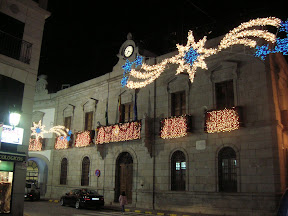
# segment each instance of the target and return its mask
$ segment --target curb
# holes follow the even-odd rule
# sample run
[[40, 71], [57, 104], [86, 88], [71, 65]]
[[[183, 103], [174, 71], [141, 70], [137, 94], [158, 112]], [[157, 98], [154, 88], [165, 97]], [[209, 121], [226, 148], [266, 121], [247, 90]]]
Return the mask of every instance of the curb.
[[125, 209], [125, 212], [129, 212], [142, 213], [149, 215], [154, 214], [161, 216], [190, 216], [190, 215], [179, 213], [181, 214], [174, 214], [176, 213], [172, 214], [168, 213], [158, 212], [146, 211], [148, 210], [144, 211], [138, 210]]
[[[166, 213], [154, 211], [140, 210], [136, 210], [128, 209], [129, 208], [125, 209], [125, 212], [132, 212], [139, 213], [143, 213], [147, 215], [156, 214], [158, 216], [191, 216], [186, 214], [185, 213], [181, 213], [175, 214], [176, 213], [170, 214], [172, 213]], [[58, 203], [61, 201], [59, 200], [55, 200], [51, 199], [46, 201], [49, 201], [47, 202], [54, 203]], [[23, 216], [31, 216], [27, 214], [25, 215]], [[105, 206], [108, 208], [109, 210], [109, 206]]]

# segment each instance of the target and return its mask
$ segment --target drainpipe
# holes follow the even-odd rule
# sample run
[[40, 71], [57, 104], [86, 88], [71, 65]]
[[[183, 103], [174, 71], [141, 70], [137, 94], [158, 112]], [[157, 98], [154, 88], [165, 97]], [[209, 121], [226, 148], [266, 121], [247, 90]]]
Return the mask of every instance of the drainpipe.
[[156, 178], [155, 176], [156, 172], [155, 167], [156, 169], [156, 154], [155, 149], [156, 149], [155, 145], [156, 141], [156, 109], [156, 79], [154, 82], [154, 109], [153, 130], [153, 144], [152, 149], [153, 165], [153, 210], [155, 210], [155, 201], [156, 191], [155, 193], [156, 188], [155, 181], [156, 183]]

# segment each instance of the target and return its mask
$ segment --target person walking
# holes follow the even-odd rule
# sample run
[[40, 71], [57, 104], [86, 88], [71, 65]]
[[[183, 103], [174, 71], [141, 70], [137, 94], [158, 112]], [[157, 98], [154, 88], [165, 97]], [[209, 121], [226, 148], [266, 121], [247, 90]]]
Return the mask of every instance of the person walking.
[[123, 191], [119, 198], [119, 202], [121, 207], [122, 207], [122, 214], [126, 213], [125, 212], [125, 205], [129, 204], [128, 203], [126, 195], [124, 191]]

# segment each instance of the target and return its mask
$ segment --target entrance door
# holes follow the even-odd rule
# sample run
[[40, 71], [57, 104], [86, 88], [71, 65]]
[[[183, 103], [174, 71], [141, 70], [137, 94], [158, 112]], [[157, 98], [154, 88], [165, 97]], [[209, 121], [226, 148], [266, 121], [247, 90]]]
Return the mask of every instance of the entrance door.
[[115, 190], [116, 188], [115, 198], [115, 202], [116, 200], [117, 202], [119, 197], [122, 192], [125, 192], [129, 203], [132, 203], [132, 195], [133, 175], [133, 160], [131, 155], [127, 152], [122, 152], [119, 156], [117, 160], [116, 167], [116, 185]]

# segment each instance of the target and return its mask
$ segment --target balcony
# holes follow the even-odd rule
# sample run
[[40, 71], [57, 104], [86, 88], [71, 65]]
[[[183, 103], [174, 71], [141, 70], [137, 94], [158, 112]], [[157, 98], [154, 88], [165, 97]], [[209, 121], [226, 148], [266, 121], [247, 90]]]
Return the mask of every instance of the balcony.
[[209, 133], [230, 132], [234, 130], [238, 130], [242, 125], [243, 127], [242, 108], [240, 107], [235, 107], [231, 108], [226, 108], [222, 110], [211, 110], [206, 112], [205, 117], [205, 130], [208, 134]]
[[0, 30], [0, 54], [2, 54], [12, 58], [20, 61], [27, 64], [30, 64], [32, 49], [32, 44], [19, 38], [15, 37]]

